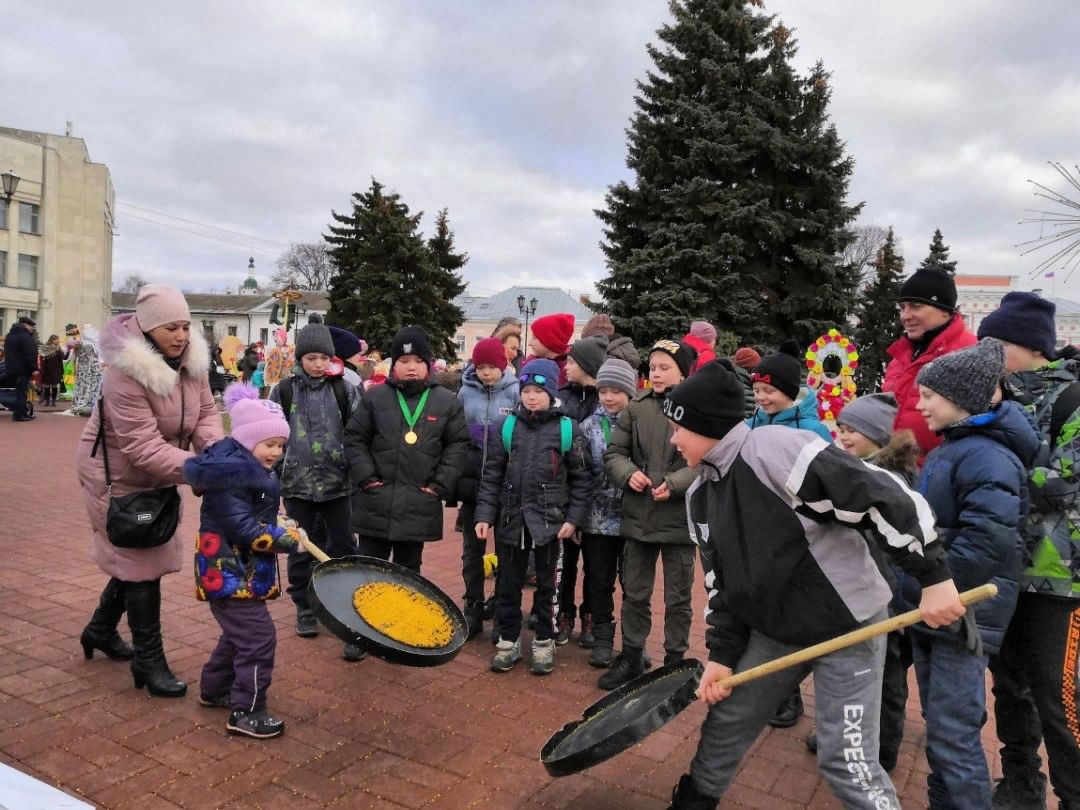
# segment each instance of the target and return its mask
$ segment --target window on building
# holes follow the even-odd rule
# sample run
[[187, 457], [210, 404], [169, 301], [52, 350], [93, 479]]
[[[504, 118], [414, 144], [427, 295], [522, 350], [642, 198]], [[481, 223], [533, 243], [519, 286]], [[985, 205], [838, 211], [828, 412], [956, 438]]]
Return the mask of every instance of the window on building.
[[269, 340], [269, 332], [268, 328], [261, 328], [259, 340], [263, 343], [264, 346], [268, 344]]
[[37, 234], [41, 234], [39, 221], [40, 205], [20, 201], [19, 206], [19, 229], [21, 233]]
[[227, 329], [227, 334], [230, 336], [237, 336], [238, 330], [238, 326], [228, 326]]
[[26, 289], [38, 289], [38, 279], [39, 257], [25, 254], [19, 254], [18, 259], [18, 275], [15, 286]]
[[37, 319], [37, 314], [38, 314], [36, 310], [17, 310], [16, 315], [16, 319], [24, 317], [28, 317], [36, 321]]
[[8, 215], [10, 204], [6, 199], [0, 199], [0, 229], [8, 229]]
[[7, 251], [0, 251], [0, 286], [6, 286], [6, 275], [7, 255]]
[[458, 334], [455, 338], [456, 353], [460, 357], [464, 354], [466, 347], [466, 337], [462, 334]]

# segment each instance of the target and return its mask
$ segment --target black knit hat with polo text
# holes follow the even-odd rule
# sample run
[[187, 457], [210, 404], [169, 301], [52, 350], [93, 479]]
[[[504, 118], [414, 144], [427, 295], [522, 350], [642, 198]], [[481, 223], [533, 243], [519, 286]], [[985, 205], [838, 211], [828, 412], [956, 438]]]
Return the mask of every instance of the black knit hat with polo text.
[[696, 373], [673, 388], [664, 400], [663, 410], [666, 417], [681, 427], [708, 438], [721, 439], [736, 425], [745, 419], [745, 389], [727, 359], [721, 359], [704, 366]]

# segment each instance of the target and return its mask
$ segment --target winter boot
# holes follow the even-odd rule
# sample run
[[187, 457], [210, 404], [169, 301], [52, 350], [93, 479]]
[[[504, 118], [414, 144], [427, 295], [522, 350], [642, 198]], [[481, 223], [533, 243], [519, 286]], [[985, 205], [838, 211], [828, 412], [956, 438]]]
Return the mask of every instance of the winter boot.
[[685, 654], [680, 652], [680, 653], [665, 652], [664, 661], [664, 666], [667, 666], [680, 663], [684, 660]]
[[996, 783], [991, 796], [991, 807], [995, 810], [1046, 810], [1046, 775], [1036, 772], [1010, 773], [1006, 772], [1005, 777]]
[[555, 643], [560, 646], [567, 644], [570, 639], [574, 624], [574, 615], [569, 613], [559, 612], [557, 620]]
[[299, 637], [306, 638], [312, 638], [319, 636], [319, 629], [318, 622], [312, 610], [308, 608], [303, 608], [297, 607], [296, 633]]
[[642, 649], [625, 646], [623, 651], [615, 658], [611, 668], [598, 679], [598, 687], [607, 690], [613, 690], [641, 676], [645, 671]]
[[132, 634], [134, 653], [131, 668], [135, 688], [146, 686], [150, 695], [157, 697], [184, 697], [187, 687], [185, 683], [177, 679], [171, 671], [166, 660], [162, 643], [160, 619], [161, 596], [160, 591], [160, 579], [146, 582], [127, 582], [124, 587], [128, 619]]
[[706, 796], [700, 793], [694, 788], [689, 774], [683, 774], [677, 786], [673, 789], [672, 798], [672, 803], [667, 810], [713, 810], [718, 806], [719, 798]]
[[232, 711], [226, 725], [228, 733], [236, 735], [243, 735], [259, 739], [265, 739], [281, 736], [285, 729], [285, 722], [270, 715], [266, 709], [252, 712], [245, 712], [237, 710]]
[[360, 645], [353, 643], [345, 643], [343, 647], [342, 656], [343, 660], [350, 662], [358, 662], [363, 660], [367, 657], [367, 653]]
[[606, 669], [611, 666], [614, 656], [613, 645], [615, 626], [613, 622], [594, 625], [592, 629], [595, 639], [590, 655], [589, 664], [594, 667]]
[[795, 691], [785, 698], [769, 720], [768, 725], [774, 728], [789, 728], [795, 725], [804, 712], [802, 697], [797, 686]]
[[554, 666], [554, 658], [556, 642], [555, 639], [541, 640], [534, 639], [532, 644], [531, 657], [531, 665], [530, 670], [533, 675], [546, 675], [552, 673]]
[[493, 594], [485, 600], [483, 604], [483, 619], [486, 621], [490, 621], [494, 619], [495, 615], [495, 595]]
[[490, 669], [495, 672], [509, 672], [521, 659], [521, 649], [520, 638], [512, 642], [500, 638], [496, 646], [497, 651], [492, 660], [490, 665]]
[[[818, 744], [817, 731], [813, 731], [805, 738], [804, 743], [809, 752], [816, 755], [818, 750]], [[886, 769], [887, 771], [891, 769]]]
[[595, 642], [594, 627], [591, 615], [583, 613], [581, 617], [581, 628], [578, 643], [580, 647], [587, 649], [591, 649]]
[[231, 700], [230, 696], [227, 692], [226, 694], [213, 696], [200, 694], [198, 701], [201, 706], [209, 708], [223, 708], [227, 709], [231, 708]]
[[94, 649], [99, 650], [112, 660], [129, 661], [133, 656], [133, 648], [121, 638], [117, 631], [117, 626], [125, 610], [124, 582], [111, 577], [101, 594], [98, 606], [81, 635], [80, 641], [86, 659], [92, 659]]
[[481, 634], [483, 630], [484, 606], [482, 602], [465, 602], [464, 613], [468, 628], [467, 640]]

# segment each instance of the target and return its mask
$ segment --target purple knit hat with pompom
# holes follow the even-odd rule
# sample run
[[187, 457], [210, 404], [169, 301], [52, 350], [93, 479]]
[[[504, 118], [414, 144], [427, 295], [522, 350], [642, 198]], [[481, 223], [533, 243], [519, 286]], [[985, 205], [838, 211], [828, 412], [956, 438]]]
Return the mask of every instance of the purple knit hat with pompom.
[[223, 400], [231, 422], [231, 437], [251, 452], [262, 441], [274, 438], [288, 439], [290, 432], [289, 424], [280, 405], [269, 400], [260, 399], [258, 389], [243, 383], [232, 383], [224, 392]]

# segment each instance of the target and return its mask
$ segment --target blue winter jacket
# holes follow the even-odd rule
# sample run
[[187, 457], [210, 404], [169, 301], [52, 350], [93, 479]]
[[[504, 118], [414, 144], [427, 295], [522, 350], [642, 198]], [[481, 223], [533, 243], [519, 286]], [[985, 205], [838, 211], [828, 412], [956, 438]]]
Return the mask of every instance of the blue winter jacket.
[[196, 593], [200, 600], [240, 599], [245, 600], [265, 600], [275, 598], [280, 594], [277, 564], [274, 552], [287, 552], [298, 547], [294, 535], [277, 524], [281, 489], [275, 474], [261, 465], [250, 452], [229, 436], [213, 445], [201, 455], [185, 461], [184, 476], [194, 489], [203, 490], [198, 543], [195, 555]]
[[821, 422], [818, 412], [818, 400], [815, 391], [808, 388], [802, 387], [800, 397], [793, 406], [770, 416], [759, 407], [752, 416], [745, 423], [752, 429], [766, 425], [781, 425], [814, 432], [830, 443], [834, 443], [834, 437], [826, 426]]
[[478, 488], [491, 442], [501, 440], [495, 428], [507, 414], [514, 413], [519, 401], [519, 382], [512, 366], [508, 366], [500, 380], [490, 386], [485, 386], [477, 377], [475, 367], [470, 363], [462, 373], [462, 385], [458, 392], [458, 398], [462, 401], [470, 439], [470, 444], [464, 471], [458, 482], [455, 494], [457, 500], [475, 502]]
[[[1019, 526], [1028, 506], [1026, 468], [1038, 450], [1041, 442], [1029, 416], [1016, 402], [1006, 401], [984, 414], [976, 415], [943, 431], [945, 441], [928, 455], [917, 487], [935, 511], [937, 530], [946, 547], [948, 565], [960, 592], [991, 582], [998, 586], [999, 596], [975, 606], [975, 617], [986, 652], [997, 653], [1015, 607], [1022, 565]], [[901, 575], [898, 590], [899, 607], [905, 611], [917, 606], [922, 592], [912, 578]], [[917, 631], [939, 633], [919, 624]]]

